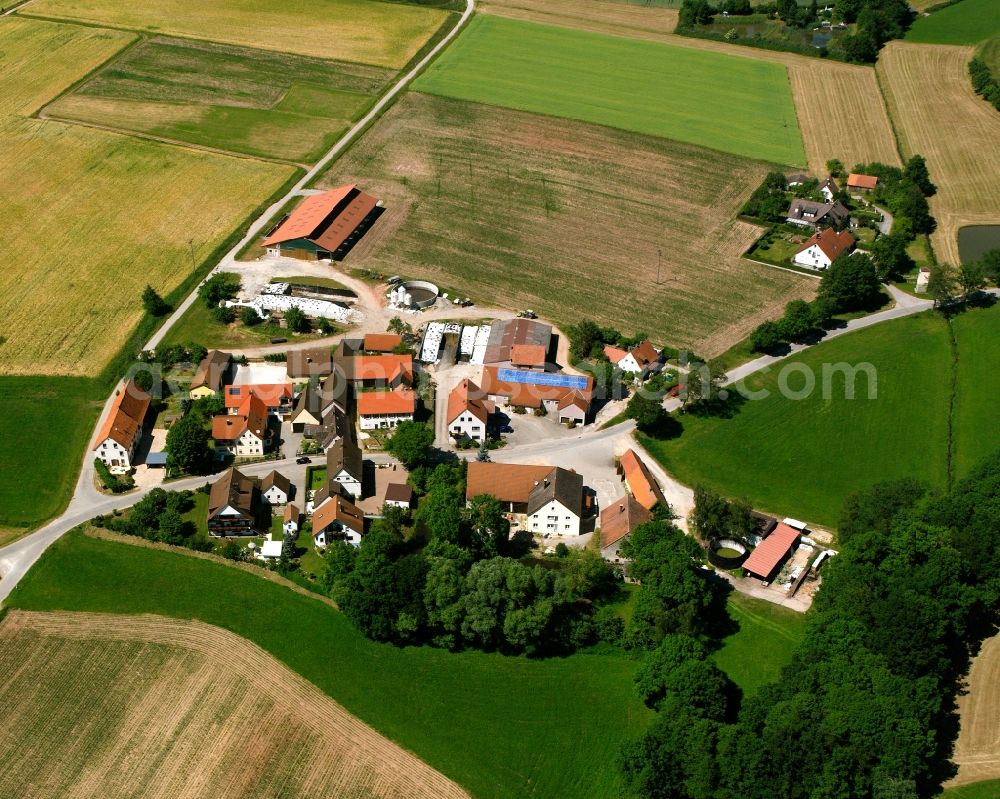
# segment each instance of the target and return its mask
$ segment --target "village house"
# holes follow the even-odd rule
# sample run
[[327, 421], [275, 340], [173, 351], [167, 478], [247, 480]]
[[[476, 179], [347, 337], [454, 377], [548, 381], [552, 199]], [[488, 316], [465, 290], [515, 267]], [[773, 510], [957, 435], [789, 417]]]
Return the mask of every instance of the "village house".
[[212, 418], [212, 435], [217, 450], [224, 450], [237, 457], [260, 457], [270, 450], [274, 442], [274, 431], [270, 429], [268, 411], [262, 400], [251, 393], [245, 399], [235, 414], [225, 414], [217, 415]]
[[449, 435], [457, 440], [465, 438], [481, 443], [486, 439], [490, 418], [495, 411], [495, 404], [487, 399], [480, 388], [472, 380], [464, 379], [449, 394], [446, 423]]
[[352, 357], [342, 357], [338, 353], [337, 366], [343, 369], [345, 378], [355, 389], [368, 388], [396, 388], [401, 386], [412, 387], [414, 379], [412, 354], [404, 354], [356, 355]]
[[369, 353], [392, 353], [395, 349], [403, 344], [403, 340], [401, 336], [397, 334], [387, 333], [369, 333], [364, 336], [362, 347], [363, 351]]
[[411, 389], [400, 386], [392, 390], [384, 391], [363, 391], [357, 397], [357, 410], [360, 430], [393, 429], [402, 421], [413, 421], [416, 408], [416, 393]]
[[578, 535], [583, 507], [583, 484], [581, 475], [558, 467], [492, 463], [493, 462], [469, 462], [466, 483], [466, 498], [469, 502], [476, 496], [486, 494], [494, 497], [502, 503], [506, 512], [514, 516], [522, 517], [524, 526], [532, 532], [544, 535]]
[[261, 481], [260, 486], [261, 495], [262, 499], [270, 505], [285, 505], [291, 497], [292, 489], [292, 485], [288, 478], [275, 470], [271, 470]]
[[395, 507], [407, 510], [412, 509], [414, 502], [414, 494], [412, 488], [408, 485], [404, 483], [389, 483], [386, 487], [383, 504], [390, 507]]
[[231, 378], [231, 354], [216, 350], [211, 350], [199, 364], [189, 387], [189, 399], [196, 400], [218, 395], [226, 384]]
[[289, 535], [298, 534], [300, 527], [301, 511], [297, 505], [289, 503], [284, 508], [282, 529], [285, 535]]
[[128, 470], [132, 468], [137, 446], [142, 437], [143, 427], [150, 403], [150, 398], [147, 393], [139, 389], [133, 380], [129, 380], [122, 388], [117, 391], [108, 414], [94, 441], [93, 449], [96, 457], [110, 469], [119, 470]]
[[659, 368], [661, 356], [649, 340], [645, 340], [627, 350], [610, 345], [605, 345], [604, 352], [609, 361], [624, 372], [645, 376]]
[[826, 226], [844, 227], [848, 225], [850, 220], [850, 212], [841, 202], [821, 203], [806, 199], [796, 198], [792, 203], [786, 215], [786, 221], [791, 224], [816, 228]]
[[283, 540], [279, 539], [269, 539], [262, 542], [261, 546], [257, 554], [257, 558], [266, 562], [272, 562], [280, 559], [283, 549]]
[[338, 438], [326, 451], [327, 471], [327, 479], [337, 483], [348, 494], [355, 498], [360, 498], [362, 494], [363, 472], [363, 457], [360, 448], [350, 435]]
[[629, 492], [645, 509], [651, 510], [658, 504], [667, 504], [661, 490], [645, 464], [633, 449], [629, 449], [620, 457], [618, 471], [623, 477]]
[[256, 529], [260, 505], [260, 497], [257, 481], [244, 475], [234, 468], [230, 468], [210, 486], [207, 514], [207, 527], [210, 535], [217, 537], [228, 536], [250, 536], [259, 534]]
[[383, 211], [381, 203], [374, 197], [363, 192], [354, 184], [348, 184], [304, 199], [264, 240], [263, 244], [269, 256], [283, 256], [309, 260], [331, 259], [340, 261], [367, 231]]
[[785, 178], [787, 187], [791, 188], [807, 184], [814, 180], [810, 175], [802, 173], [793, 173], [795, 174], [786, 175]]
[[855, 245], [855, 240], [852, 234], [846, 230], [838, 232], [829, 227], [816, 233], [800, 246], [792, 258], [794, 264], [803, 267], [821, 271], [829, 268], [833, 261], [840, 256], [851, 251]]
[[[551, 326], [529, 319], [498, 320], [492, 324], [483, 357], [483, 363], [487, 365], [513, 366], [515, 359], [532, 361], [524, 366], [531, 368], [543, 368], [553, 350], [553, 338]], [[534, 349], [524, 350], [526, 346]]]
[[833, 177], [831, 176], [819, 184], [818, 189], [820, 193], [828, 203], [833, 203], [835, 196], [839, 193], [840, 189]]
[[607, 560], [616, 562], [621, 560], [619, 553], [620, 546], [636, 526], [652, 520], [652, 513], [637, 501], [632, 495], [627, 494], [610, 504], [602, 510], [599, 523], [601, 542], [601, 555]]
[[355, 547], [359, 547], [364, 531], [364, 518], [360, 510], [350, 501], [339, 495], [334, 495], [326, 499], [313, 513], [312, 520], [314, 545], [319, 548], [324, 548], [333, 540], [345, 540]]
[[226, 411], [231, 414], [237, 414], [248, 396], [252, 394], [262, 401], [270, 415], [281, 418], [292, 411], [293, 389], [292, 384], [288, 383], [278, 384], [255, 384], [231, 385], [226, 387], [223, 394]]
[[333, 370], [333, 359], [331, 351], [325, 347], [300, 350], [292, 350], [287, 353], [286, 372], [289, 379], [294, 382], [304, 382], [314, 378], [324, 377], [331, 374]]
[[320, 382], [318, 379], [311, 380], [301, 391], [296, 399], [294, 408], [289, 417], [293, 432], [306, 433], [308, 437], [320, 438], [313, 429], [311, 436], [306, 430], [311, 427], [316, 428], [327, 426], [335, 428], [345, 426], [339, 423], [346, 412], [347, 405], [346, 390], [346, 383], [340, 374], [335, 373], [328, 376]]
[[592, 401], [594, 384], [593, 377], [588, 375], [571, 375], [547, 372], [537, 372], [492, 366], [486, 366], [483, 372], [482, 391], [492, 403], [532, 409], [542, 408], [559, 423], [585, 423]]
[[545, 371], [547, 367], [547, 347], [542, 344], [515, 344], [510, 349], [510, 362], [512, 367], [537, 371]]
[[875, 189], [878, 183], [878, 177], [855, 173], [850, 173], [847, 180], [847, 190], [854, 193], [867, 193]]

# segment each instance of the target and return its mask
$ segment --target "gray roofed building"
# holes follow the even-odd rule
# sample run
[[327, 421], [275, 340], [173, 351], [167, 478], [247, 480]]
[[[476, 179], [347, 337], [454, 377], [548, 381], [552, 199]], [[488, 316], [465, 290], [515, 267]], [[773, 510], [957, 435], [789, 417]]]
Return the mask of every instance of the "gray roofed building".
[[355, 497], [360, 497], [363, 478], [363, 456], [360, 448], [351, 435], [345, 435], [338, 438], [331, 444], [326, 453], [327, 463], [327, 480], [338, 481], [346, 492]]
[[516, 346], [542, 346], [547, 354], [551, 347], [552, 329], [549, 325], [526, 319], [513, 319], [511, 320], [497, 321], [492, 324], [484, 358], [484, 364], [510, 364], [512, 359], [512, 349]]
[[315, 348], [303, 350], [292, 350], [287, 353], [286, 371], [289, 378], [300, 380], [329, 375], [333, 369], [333, 358], [330, 350], [326, 348]]
[[260, 487], [261, 494], [269, 504], [283, 504], [287, 502], [291, 495], [292, 489], [291, 481], [285, 476], [276, 470], [273, 470], [261, 480]]
[[578, 535], [580, 531], [580, 522], [583, 504], [583, 480], [580, 474], [556, 466], [541, 480], [536, 483], [528, 495], [526, 512], [528, 529], [536, 533], [556, 535]]
[[826, 226], [831, 225], [846, 226], [850, 219], [850, 212], [841, 202], [821, 203], [805, 199], [797, 198], [792, 202], [787, 214], [787, 222], [793, 224], [812, 227]]
[[189, 387], [189, 396], [194, 399], [221, 391], [229, 376], [231, 364], [231, 354], [218, 350], [211, 350], [199, 364]]

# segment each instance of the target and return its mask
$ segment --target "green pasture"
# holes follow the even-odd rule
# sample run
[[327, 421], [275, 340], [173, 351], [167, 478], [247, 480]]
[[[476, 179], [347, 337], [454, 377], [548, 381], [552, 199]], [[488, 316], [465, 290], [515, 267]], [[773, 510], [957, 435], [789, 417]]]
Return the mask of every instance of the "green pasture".
[[907, 41], [922, 43], [961, 45], [971, 45], [1000, 35], [1000, 9], [995, 0], [960, 0], [962, 1], [933, 12], [928, 16], [919, 16], [913, 23], [906, 36]]
[[490, 16], [479, 16], [413, 86], [422, 92], [595, 123], [687, 142], [780, 164], [805, 165], [805, 156], [785, 66], [765, 61]]
[[212, 623], [248, 638], [320, 688], [353, 713], [483, 799], [490, 797], [618, 797], [621, 791], [615, 756], [623, 740], [639, 735], [652, 716], [636, 696], [631, 679], [636, 663], [621, 656], [584, 654], [544, 660], [376, 644], [362, 637], [344, 616], [327, 605], [241, 570], [172, 552], [132, 546], [71, 533], [51, 547], [10, 596], [10, 606], [38, 610], [74, 610], [133, 614], [151, 613]]
[[941, 795], [941, 799], [996, 799], [1000, 794], [1000, 780], [989, 780], [982, 782], [974, 783], [957, 787], [948, 788]]

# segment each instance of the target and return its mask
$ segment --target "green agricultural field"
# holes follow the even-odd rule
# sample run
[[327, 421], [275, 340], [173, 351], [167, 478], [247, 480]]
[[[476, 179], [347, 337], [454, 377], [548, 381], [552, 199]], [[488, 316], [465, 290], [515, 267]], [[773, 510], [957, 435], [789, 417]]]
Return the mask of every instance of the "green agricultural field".
[[520, 797], [617, 797], [621, 792], [614, 759], [622, 740], [639, 735], [652, 716], [634, 694], [631, 677], [636, 663], [620, 656], [584, 655], [543, 660], [375, 644], [362, 637], [343, 616], [325, 604], [236, 568], [176, 553], [93, 539], [73, 532], [50, 549], [10, 596], [10, 606], [39, 610], [82, 610], [133, 614], [152, 613], [215, 624], [253, 641], [324, 691], [351, 712], [470, 790], [478, 799]]
[[[732, 419], [682, 417], [683, 433], [672, 441], [643, 441], [667, 469], [688, 485], [704, 484], [731, 496], [747, 496], [760, 508], [823, 525], [836, 525], [844, 497], [879, 481], [914, 476], [942, 489], [947, 483], [948, 408], [952, 360], [946, 323], [939, 315], [926, 313], [883, 324], [834, 339], [746, 380], [748, 389], [771, 391], [769, 398], [745, 402]], [[844, 376], [831, 380], [831, 399], [821, 398], [823, 364], [858, 364], [868, 362], [877, 370], [877, 398], [870, 401], [864, 374], [857, 379], [855, 400], [844, 399]], [[778, 391], [779, 373], [796, 363], [815, 374], [817, 391], [804, 400], [785, 399]], [[788, 386], [797, 391], [805, 383], [800, 373], [788, 377]]]
[[107, 391], [98, 381], [79, 377], [36, 377], [0, 376], [0, 524], [0, 528], [30, 528], [59, 513], [67, 503], [75, 485], [79, 466]]
[[413, 86], [417, 91], [585, 121], [691, 143], [779, 164], [802, 166], [806, 161], [786, 68], [772, 62], [489, 16], [479, 16]]
[[189, 40], [153, 38], [130, 49], [69, 94], [46, 108], [46, 115], [124, 129], [257, 156], [307, 162], [318, 159], [350, 123], [363, 114], [395, 73], [383, 68], [317, 59]]
[[947, 788], [941, 795], [941, 799], [996, 799], [1000, 794], [1000, 780], [990, 780], [985, 782], [974, 783], [957, 787]]
[[397, 69], [405, 65], [449, 17], [447, 12], [415, 5], [364, 0], [216, 0], [194, 4], [187, 0], [34, 0], [24, 12], [34, 16], [80, 21], [103, 26], [179, 36], [323, 58], [357, 62]]
[[962, 0], [957, 3], [916, 19], [907, 34], [906, 39], [911, 42], [958, 45], [971, 45], [993, 37], [1000, 36], [1000, 20], [996, 0]]
[[713, 660], [748, 696], [764, 685], [777, 681], [782, 668], [790, 662], [792, 654], [803, 638], [805, 629], [805, 615], [763, 600], [754, 599], [735, 592], [728, 598], [728, 614], [738, 626], [738, 631], [723, 640], [721, 649], [713, 654]]
[[958, 347], [956, 394], [954, 417], [954, 463], [956, 475], [960, 477], [969, 473], [979, 460], [993, 452], [1000, 444], [995, 421], [998, 395], [1000, 397], [1000, 307], [984, 311], [973, 311], [958, 315], [952, 322]]

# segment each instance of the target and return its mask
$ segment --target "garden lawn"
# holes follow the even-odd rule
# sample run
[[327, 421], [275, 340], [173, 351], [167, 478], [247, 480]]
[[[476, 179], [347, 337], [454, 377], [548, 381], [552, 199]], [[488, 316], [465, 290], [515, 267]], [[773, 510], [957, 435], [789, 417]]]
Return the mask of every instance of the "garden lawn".
[[25, 531], [60, 513], [67, 503], [75, 486], [80, 463], [107, 392], [98, 381], [80, 377], [0, 376], [0, 528], [21, 528]]
[[917, 17], [906, 35], [906, 40], [918, 43], [925, 43], [959, 45], [971, 45], [992, 37], [1000, 36], [1000, 14], [995, 0], [963, 0], [952, 5], [938, 10], [925, 17]]
[[802, 166], [807, 163], [785, 66], [766, 61], [489, 16], [477, 16], [451, 47], [413, 84], [418, 91], [579, 120], [682, 141], [779, 164]]
[[471, 652], [457, 654], [430, 648], [405, 648], [376, 644], [362, 637], [346, 618], [323, 603], [229, 566], [176, 553], [89, 538], [72, 532], [51, 547], [10, 596], [10, 606], [40, 610], [79, 610], [133, 614], [150, 613], [203, 621], [228, 629], [254, 642], [322, 689], [348, 710], [470, 790], [477, 797], [617, 797], [621, 791], [614, 756], [623, 740], [639, 735], [652, 716], [634, 694], [631, 677], [636, 663], [619, 656], [581, 655], [540, 661]]
[[793, 652], [804, 636], [805, 615], [763, 600], [756, 599], [734, 592], [728, 599], [728, 614], [738, 626], [738, 631], [723, 640], [722, 647], [711, 656], [713, 660], [742, 690], [746, 697], [764, 685], [776, 682], [780, 676], [781, 669], [790, 662]]
[[[706, 485], [727, 495], [748, 497], [757, 507], [817, 524], [835, 526], [845, 497], [876, 482], [912, 476], [943, 490], [947, 483], [948, 418], [951, 354], [946, 323], [938, 314], [924, 313], [855, 332], [823, 343], [746, 380], [747, 388], [770, 391], [768, 398], [744, 401], [731, 419], [680, 417], [684, 432], [676, 439], [660, 441], [642, 437], [643, 443], [667, 469], [687, 485]], [[828, 399], [823, 399], [823, 365], [843, 363], [854, 365], [870, 363], [877, 371], [877, 398], [870, 400], [866, 376], [859, 373], [854, 400], [845, 399], [843, 374], [833, 377]], [[777, 390], [781, 370], [809, 368], [816, 378], [816, 390], [804, 400], [787, 399]], [[787, 379], [788, 388], [799, 391], [805, 379], [795, 370]]]
[[956, 476], [960, 478], [969, 474], [979, 461], [1000, 447], [1000, 434], [996, 420], [997, 398], [1000, 394], [1000, 306], [984, 310], [973, 310], [956, 316], [952, 322], [958, 346], [956, 397], [954, 416], [954, 463]]

